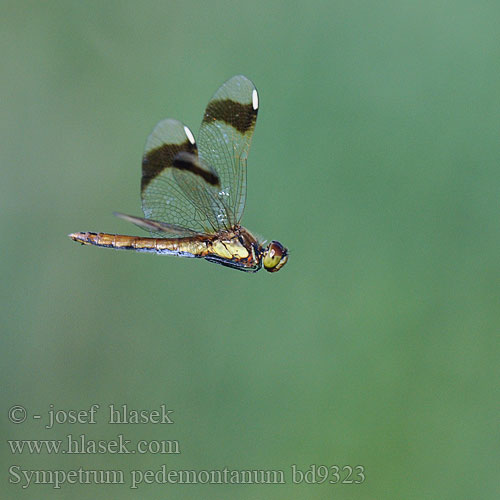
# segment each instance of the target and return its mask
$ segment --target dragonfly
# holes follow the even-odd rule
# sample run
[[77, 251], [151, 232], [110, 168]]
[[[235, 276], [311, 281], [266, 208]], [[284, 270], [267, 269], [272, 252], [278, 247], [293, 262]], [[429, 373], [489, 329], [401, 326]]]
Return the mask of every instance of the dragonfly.
[[180, 121], [168, 118], [159, 122], [147, 139], [142, 161], [141, 196], [144, 218], [115, 212], [115, 215], [149, 232], [151, 237], [130, 236], [121, 234], [78, 232], [68, 235], [71, 239], [84, 245], [193, 258], [199, 258], [245, 272], [256, 272], [263, 267], [271, 273], [280, 270], [288, 261], [288, 250], [279, 241], [272, 241], [267, 245], [240, 224], [246, 202], [247, 160], [259, 108], [259, 99], [256, 86], [244, 75], [236, 75], [221, 85], [207, 105], [200, 128], [197, 143], [191, 130]]

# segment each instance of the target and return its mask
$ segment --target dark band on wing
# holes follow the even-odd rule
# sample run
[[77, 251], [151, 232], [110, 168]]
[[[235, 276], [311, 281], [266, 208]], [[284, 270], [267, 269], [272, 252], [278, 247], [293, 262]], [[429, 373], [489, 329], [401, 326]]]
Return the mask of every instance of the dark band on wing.
[[244, 134], [255, 126], [258, 110], [254, 109], [252, 103], [244, 104], [239, 103], [230, 99], [225, 99], [223, 100], [214, 100], [209, 103], [207, 107], [203, 118], [203, 122], [211, 122], [215, 120], [220, 120], [230, 125], [243, 134]]
[[208, 183], [214, 186], [220, 185], [220, 180], [216, 173], [203, 165], [200, 161], [197, 155], [192, 154], [181, 150], [173, 159], [173, 167], [182, 170], [188, 171], [203, 178]]
[[148, 152], [143, 156], [142, 167], [141, 192], [144, 191], [149, 184], [153, 180], [163, 171], [167, 168], [173, 167], [174, 159], [180, 152], [186, 152], [197, 155], [197, 147], [188, 140], [187, 140], [180, 144], [165, 144]]

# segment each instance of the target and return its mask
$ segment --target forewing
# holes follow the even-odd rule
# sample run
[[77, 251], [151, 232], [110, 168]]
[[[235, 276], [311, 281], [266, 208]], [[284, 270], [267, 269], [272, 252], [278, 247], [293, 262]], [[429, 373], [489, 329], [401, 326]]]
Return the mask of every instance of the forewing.
[[[169, 237], [181, 237], [189, 233], [200, 233], [213, 232], [216, 228], [217, 213], [213, 201], [218, 192], [219, 178], [213, 169], [204, 162], [198, 159], [198, 151], [194, 137], [190, 129], [179, 121], [171, 119], [167, 119], [158, 123], [147, 140], [143, 157], [141, 188], [142, 207], [146, 220], [163, 223], [169, 229]], [[150, 224], [146, 229], [161, 236], [165, 236], [163, 228], [154, 229]], [[141, 227], [145, 227], [144, 222]]]
[[204, 115], [198, 138], [199, 155], [203, 162], [212, 166], [220, 177], [219, 203], [223, 205], [227, 212], [227, 220], [224, 224], [229, 227], [235, 223], [239, 223], [243, 214], [246, 198], [246, 191], [247, 159], [258, 112], [258, 96], [256, 88], [250, 80], [242, 75], [238, 75], [231, 78], [220, 87], [209, 102]]

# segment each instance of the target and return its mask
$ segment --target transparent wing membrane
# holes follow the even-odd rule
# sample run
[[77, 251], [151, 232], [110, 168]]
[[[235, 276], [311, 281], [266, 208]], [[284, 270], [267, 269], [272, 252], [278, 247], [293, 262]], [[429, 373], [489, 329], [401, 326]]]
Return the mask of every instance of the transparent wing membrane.
[[194, 236], [199, 233], [184, 227], [153, 220], [133, 216], [121, 213], [114, 212], [114, 215], [126, 221], [134, 224], [141, 228], [160, 235], [164, 237], [187, 237]]
[[258, 112], [258, 96], [254, 85], [245, 77], [240, 75], [232, 78], [223, 84], [208, 103], [199, 132], [199, 149], [190, 129], [179, 121], [168, 119], [159, 122], [147, 139], [142, 164], [141, 194], [144, 219], [130, 216], [121, 216], [143, 228], [161, 236], [181, 237], [198, 233], [211, 233], [231, 228], [241, 220], [246, 198], [246, 163]]
[[[180, 163], [179, 159], [191, 158], [181, 155], [193, 155], [197, 157], [198, 152], [192, 131], [179, 121], [170, 119], [159, 122], [147, 140], [142, 163], [142, 176], [141, 187], [142, 207], [146, 219], [161, 222], [173, 227], [183, 228], [172, 232], [172, 237], [182, 237], [186, 231], [194, 233], [214, 232], [213, 223], [214, 217], [211, 205], [201, 205], [196, 203], [197, 199], [193, 192], [215, 189], [212, 185], [206, 182], [203, 175], [186, 169], [186, 161]], [[192, 178], [189, 190], [184, 182], [178, 183], [185, 176]], [[161, 235], [161, 231], [151, 231]], [[206, 173], [201, 167], [199, 172]]]
[[246, 198], [246, 177], [247, 159], [256, 122], [258, 110], [258, 96], [256, 88], [250, 80], [240, 74], [231, 78], [220, 87], [209, 102], [205, 111], [198, 138], [199, 156], [206, 163], [212, 165], [220, 178], [221, 186], [219, 193], [230, 212], [228, 216], [232, 223], [239, 223], [243, 214]]

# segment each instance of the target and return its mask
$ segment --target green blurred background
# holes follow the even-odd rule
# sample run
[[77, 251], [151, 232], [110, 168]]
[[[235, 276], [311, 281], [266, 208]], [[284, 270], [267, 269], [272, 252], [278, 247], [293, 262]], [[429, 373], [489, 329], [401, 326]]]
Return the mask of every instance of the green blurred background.
[[[2, 2], [1, 215], [3, 241], [1, 262], [2, 498], [357, 499], [497, 498], [499, 494], [498, 407], [500, 304], [499, 148], [500, 132], [500, 4], [487, 1], [347, 1], [325, 2], [214, 1]], [[247, 205], [243, 225], [265, 238], [281, 240], [291, 251], [289, 262], [280, 273], [250, 275], [200, 261], [80, 247], [66, 237], [72, 231], [142, 232], [111, 215], [114, 210], [139, 215], [140, 158], [147, 135], [159, 119], [175, 116], [197, 131], [206, 103], [221, 83], [238, 72], [249, 76], [259, 89], [261, 107], [249, 161]], [[24, 469], [125, 469], [151, 469], [270, 469], [286, 471], [286, 485], [144, 485], [134, 491], [128, 485], [64, 485], [58, 491], [47, 485], [8, 484], [13, 463]], [[179, 439], [181, 455], [11, 455], [6, 439], [62, 439], [69, 433], [95, 439]], [[364, 465], [366, 477], [364, 484], [292, 485], [290, 465], [306, 470], [311, 465]], [[163, 403], [174, 410], [175, 425], [107, 425], [106, 407], [111, 403], [155, 410]], [[62, 425], [50, 430], [30, 416], [36, 412], [45, 418], [51, 403], [58, 409], [88, 409], [93, 402], [102, 405], [96, 425]], [[30, 415], [23, 425], [8, 423], [7, 410], [14, 404], [24, 404]]]

